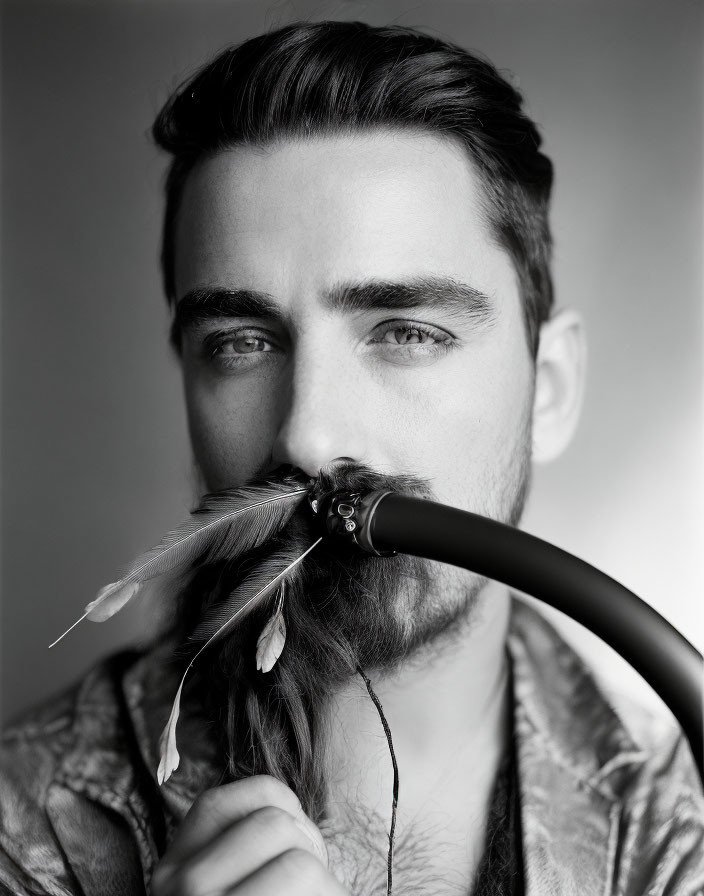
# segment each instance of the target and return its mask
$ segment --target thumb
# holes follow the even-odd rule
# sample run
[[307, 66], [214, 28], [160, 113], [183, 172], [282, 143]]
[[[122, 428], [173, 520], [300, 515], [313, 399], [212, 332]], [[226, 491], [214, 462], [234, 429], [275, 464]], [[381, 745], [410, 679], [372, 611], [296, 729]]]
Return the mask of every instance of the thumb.
[[322, 835], [319, 829], [309, 817], [308, 817], [300, 806], [295, 816], [295, 823], [306, 835], [310, 839], [314, 852], [318, 857], [326, 868], [328, 868], [328, 855], [326, 846]]

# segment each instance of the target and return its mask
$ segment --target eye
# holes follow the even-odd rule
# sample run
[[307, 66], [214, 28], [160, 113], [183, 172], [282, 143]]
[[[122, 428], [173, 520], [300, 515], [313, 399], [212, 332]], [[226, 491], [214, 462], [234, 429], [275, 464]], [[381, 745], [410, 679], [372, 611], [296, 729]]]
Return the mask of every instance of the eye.
[[408, 354], [427, 354], [431, 352], [440, 352], [448, 350], [455, 344], [452, 336], [446, 332], [425, 324], [409, 321], [388, 321], [377, 326], [368, 340], [368, 344], [380, 345], [383, 349], [392, 352]]
[[399, 345], [422, 344], [426, 345], [435, 341], [432, 334], [426, 329], [416, 325], [414, 326], [401, 326], [386, 330], [381, 341], [388, 343]]
[[204, 352], [208, 359], [222, 367], [229, 368], [257, 363], [261, 356], [278, 353], [280, 348], [267, 333], [247, 328], [240, 328], [216, 332], [209, 335], [203, 340]]
[[254, 352], [271, 350], [267, 341], [261, 337], [249, 334], [241, 334], [221, 341], [214, 349], [213, 354], [249, 354]]

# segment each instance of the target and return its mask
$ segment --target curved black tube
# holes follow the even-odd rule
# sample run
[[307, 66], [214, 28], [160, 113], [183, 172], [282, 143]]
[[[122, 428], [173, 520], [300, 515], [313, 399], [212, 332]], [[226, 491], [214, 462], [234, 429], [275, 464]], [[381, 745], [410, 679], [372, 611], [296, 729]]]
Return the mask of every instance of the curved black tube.
[[[371, 493], [353, 497], [355, 527], [347, 534], [362, 547], [375, 553], [402, 552], [462, 567], [533, 596], [568, 615], [599, 636], [633, 666], [665, 701], [683, 728], [704, 783], [704, 763], [702, 686], [704, 667], [702, 656], [671, 624], [625, 587], [590, 565], [555, 546], [519, 530], [472, 513], [430, 501], [397, 494]], [[335, 507], [349, 508], [338, 495], [328, 515], [328, 530], [334, 531]], [[345, 517], [350, 517], [346, 509], [338, 518]]]

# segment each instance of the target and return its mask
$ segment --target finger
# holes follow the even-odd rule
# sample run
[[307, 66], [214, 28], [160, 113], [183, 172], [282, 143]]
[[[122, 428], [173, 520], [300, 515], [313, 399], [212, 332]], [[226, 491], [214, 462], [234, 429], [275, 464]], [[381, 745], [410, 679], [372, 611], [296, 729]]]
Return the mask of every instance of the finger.
[[196, 896], [223, 891], [240, 882], [279, 856], [291, 851], [306, 851], [320, 867], [324, 868], [311, 837], [287, 810], [276, 807], [266, 806], [256, 810], [220, 833], [204, 847], [184, 861], [171, 863], [165, 858], [154, 873], [153, 894], [177, 892]]
[[195, 853], [210, 842], [223, 830], [257, 810], [266, 806], [273, 806], [284, 810], [294, 817], [303, 812], [300, 802], [292, 790], [276, 778], [266, 775], [259, 775], [228, 783], [204, 792], [194, 802], [180, 826], [168, 850], [168, 856], [180, 861]]
[[350, 896], [349, 892], [338, 882], [328, 870], [307, 851], [292, 849], [272, 860], [235, 886], [225, 891], [225, 896], [262, 896], [262, 894], [286, 894], [286, 896]]

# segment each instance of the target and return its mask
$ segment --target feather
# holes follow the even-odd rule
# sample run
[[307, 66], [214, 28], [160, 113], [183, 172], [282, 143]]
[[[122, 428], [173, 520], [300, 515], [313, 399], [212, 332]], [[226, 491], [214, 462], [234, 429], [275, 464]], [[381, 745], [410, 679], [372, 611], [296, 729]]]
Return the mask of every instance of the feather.
[[282, 613], [286, 580], [284, 580], [280, 587], [275, 611], [266, 624], [257, 641], [256, 660], [257, 669], [267, 674], [276, 663], [284, 648], [286, 637], [286, 624]]
[[140, 582], [131, 582], [123, 585], [120, 581], [108, 585], [101, 589], [96, 598], [85, 607], [85, 614], [93, 621], [102, 621], [115, 613], [131, 599], [140, 587]]
[[280, 552], [268, 558], [238, 586], [221, 606], [214, 607], [191, 636], [191, 640], [201, 640], [205, 641], [186, 668], [177, 692], [169, 719], [160, 739], [160, 761], [157, 774], [160, 784], [164, 783], [178, 766], [179, 756], [176, 744], [176, 725], [180, 711], [180, 699], [186, 676], [198, 657], [214, 642], [225, 636], [234, 626], [265, 601], [268, 596], [280, 586], [304, 558], [323, 540], [319, 538], [291, 562], [289, 554]]
[[[210, 564], [226, 557], [231, 559], [263, 543], [284, 526], [307, 492], [307, 488], [289, 489], [272, 496], [270, 486], [265, 489], [248, 488], [223, 492], [206, 496], [197, 510], [176, 529], [169, 532], [159, 544], [138, 558], [116, 586], [94, 602], [87, 618], [108, 618], [124, 605], [123, 589], [130, 584], [139, 583], [193, 561], [203, 553], [202, 562]], [[114, 610], [103, 607], [99, 615], [96, 611], [107, 602], [116, 606]]]
[[178, 766], [180, 759], [176, 744], [176, 726], [180, 712], [180, 705], [181, 695], [186, 675], [191, 667], [192, 661], [187, 668], [181, 680], [172, 708], [168, 722], [160, 738], [160, 760], [157, 772], [157, 779], [160, 786], [164, 783]]
[[267, 674], [276, 663], [284, 648], [286, 637], [286, 626], [282, 612], [278, 610], [269, 620], [262, 631], [257, 642], [256, 661], [257, 669]]
[[233, 559], [243, 553], [264, 543], [285, 526], [310, 489], [294, 477], [287, 477], [282, 481], [266, 481], [237, 489], [231, 489], [207, 495], [187, 520], [166, 535], [159, 544], [143, 554], [131, 564], [120, 580], [102, 589], [94, 600], [86, 606], [83, 616], [49, 646], [54, 646], [85, 617], [97, 622], [108, 620], [137, 593], [144, 582], [167, 572], [171, 573], [199, 559], [202, 563], [211, 563], [223, 559]]
[[226, 634], [237, 622], [242, 620], [252, 611], [261, 605], [264, 601], [296, 567], [321, 541], [321, 536], [304, 551], [291, 559], [291, 552], [279, 551], [264, 559], [233, 591], [225, 601], [212, 607], [190, 637], [192, 641], [207, 642], [204, 646]]

